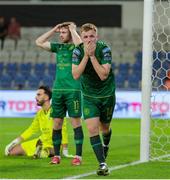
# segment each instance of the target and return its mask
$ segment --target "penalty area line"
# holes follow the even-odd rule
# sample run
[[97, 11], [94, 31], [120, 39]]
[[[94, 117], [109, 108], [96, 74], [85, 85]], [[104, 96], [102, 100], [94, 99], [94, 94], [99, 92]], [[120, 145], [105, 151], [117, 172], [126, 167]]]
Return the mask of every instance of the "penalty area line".
[[[136, 165], [142, 163], [141, 161], [136, 161], [134, 162], [133, 162], [121, 165], [109, 167], [110, 172], [116, 170], [124, 168], [130, 166]], [[96, 174], [96, 171], [92, 171], [92, 172], [82, 174], [68, 177], [64, 178], [65, 179], [77, 179], [85, 177]]]

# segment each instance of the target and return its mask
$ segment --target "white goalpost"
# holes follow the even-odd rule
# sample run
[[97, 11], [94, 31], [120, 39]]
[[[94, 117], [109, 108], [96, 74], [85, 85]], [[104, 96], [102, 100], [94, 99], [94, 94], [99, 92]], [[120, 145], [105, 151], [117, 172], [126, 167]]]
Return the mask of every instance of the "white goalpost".
[[[154, 160], [169, 161], [170, 155], [170, 88], [166, 82], [166, 81], [170, 80], [170, 0], [144, 0], [144, 14], [143, 37], [143, 43], [142, 76], [142, 102], [141, 125], [140, 152], [140, 162], [146, 162], [150, 160]], [[155, 114], [156, 109], [160, 113]]]
[[151, 23], [152, 25], [153, 8], [153, 4], [154, 0], [144, 0], [144, 18], [143, 25], [143, 50], [142, 69], [142, 102], [141, 121], [141, 135], [140, 156], [140, 160], [141, 162], [145, 162], [149, 160], [149, 151], [150, 123], [150, 106], [151, 100], [150, 102], [151, 92], [151, 79], [152, 59], [152, 28]]

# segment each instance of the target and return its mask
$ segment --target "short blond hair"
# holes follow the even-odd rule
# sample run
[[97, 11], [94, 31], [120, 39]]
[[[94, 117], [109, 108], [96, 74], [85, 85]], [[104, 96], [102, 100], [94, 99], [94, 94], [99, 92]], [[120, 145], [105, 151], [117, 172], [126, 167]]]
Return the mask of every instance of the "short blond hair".
[[94, 30], [97, 34], [98, 32], [97, 28], [94, 24], [90, 23], [85, 23], [87, 24], [83, 24], [80, 29], [80, 33], [82, 33], [84, 30], [86, 32], [90, 30]]

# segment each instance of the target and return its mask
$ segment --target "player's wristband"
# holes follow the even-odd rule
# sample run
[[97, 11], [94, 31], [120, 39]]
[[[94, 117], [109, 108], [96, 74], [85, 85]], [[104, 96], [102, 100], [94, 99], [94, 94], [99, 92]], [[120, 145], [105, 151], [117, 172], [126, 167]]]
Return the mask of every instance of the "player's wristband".
[[10, 144], [10, 146], [11, 148], [20, 143], [22, 141], [18, 138], [14, 139]]
[[18, 144], [22, 141], [18, 138], [17, 138], [13, 140], [12, 143], [17, 144]]
[[13, 147], [21, 142], [22, 141], [18, 138], [15, 139], [9, 144], [5, 147], [5, 154], [6, 156], [9, 155], [10, 151]]

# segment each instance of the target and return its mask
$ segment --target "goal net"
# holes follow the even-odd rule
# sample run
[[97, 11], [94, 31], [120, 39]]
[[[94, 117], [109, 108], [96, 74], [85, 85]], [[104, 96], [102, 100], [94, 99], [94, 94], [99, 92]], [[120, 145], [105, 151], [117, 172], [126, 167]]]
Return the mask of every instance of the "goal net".
[[149, 150], [150, 160], [170, 161], [170, 0], [154, 0], [153, 6], [152, 33], [152, 48], [153, 52], [152, 71], [152, 75], [151, 110], [151, 121], [150, 125], [151, 127], [150, 136], [150, 146]]

